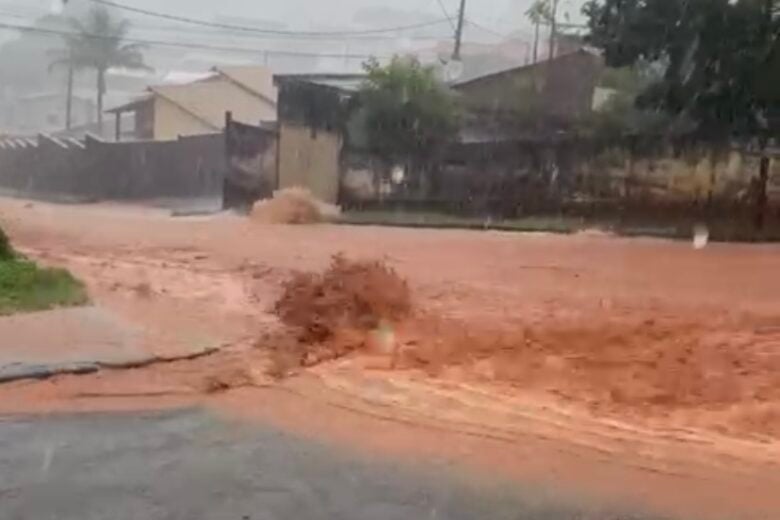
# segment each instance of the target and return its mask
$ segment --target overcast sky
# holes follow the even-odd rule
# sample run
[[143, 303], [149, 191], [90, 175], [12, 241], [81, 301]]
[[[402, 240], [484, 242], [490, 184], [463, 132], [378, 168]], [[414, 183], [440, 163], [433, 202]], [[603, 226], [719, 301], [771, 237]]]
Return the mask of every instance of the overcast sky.
[[[331, 25], [335, 26], [350, 27], [356, 24], [356, 16], [363, 12], [384, 8], [385, 14], [374, 17], [375, 24], [385, 18], [388, 25], [407, 19], [407, 23], [414, 23], [415, 18], [424, 21], [427, 17], [442, 18], [443, 14], [438, 0], [220, 0], [115, 0], [119, 3], [152, 10], [198, 18], [210, 19], [217, 15], [239, 18], [243, 17], [276, 21], [294, 28], [305, 28]], [[467, 16], [476, 22], [503, 33], [526, 28], [527, 24], [522, 14], [533, 0], [467, 0]], [[60, 0], [0, 0], [0, 13], [7, 10], [27, 12], [36, 9], [44, 11]], [[561, 15], [568, 13], [573, 20], [579, 20], [579, 13], [583, 0], [561, 0]], [[453, 17], [458, 8], [459, 0], [439, 0]], [[73, 2], [87, 2], [90, 0], [69, 0]]]

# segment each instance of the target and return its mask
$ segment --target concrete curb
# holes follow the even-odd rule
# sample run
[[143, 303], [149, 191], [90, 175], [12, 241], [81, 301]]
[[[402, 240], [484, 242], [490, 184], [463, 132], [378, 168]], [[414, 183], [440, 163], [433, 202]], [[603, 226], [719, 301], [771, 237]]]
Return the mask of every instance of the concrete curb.
[[157, 364], [161, 364], [192, 360], [208, 356], [220, 351], [223, 346], [205, 348], [191, 353], [174, 356], [150, 356], [121, 361], [94, 361], [42, 364], [14, 363], [0, 367], [0, 384], [5, 384], [22, 380], [43, 380], [59, 375], [82, 375], [94, 373], [103, 370], [122, 370], [142, 368]]

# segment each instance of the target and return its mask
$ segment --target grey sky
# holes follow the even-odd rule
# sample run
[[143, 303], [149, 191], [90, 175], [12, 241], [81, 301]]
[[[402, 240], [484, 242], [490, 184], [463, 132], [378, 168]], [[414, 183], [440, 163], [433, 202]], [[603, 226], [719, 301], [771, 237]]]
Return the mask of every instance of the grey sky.
[[[225, 0], [221, 1], [207, 0], [116, 0], [127, 5], [197, 18], [210, 19], [217, 15], [235, 18], [259, 19], [280, 22], [292, 28], [306, 28], [328, 26], [351, 27], [356, 25], [355, 18], [359, 13], [369, 11], [373, 8], [384, 8], [386, 16], [377, 16], [374, 25], [382, 22], [379, 18], [387, 18], [387, 24], [391, 26], [395, 23], [414, 23], [414, 19], [440, 18], [444, 16], [437, 0]], [[505, 33], [529, 28], [522, 14], [533, 0], [467, 0], [467, 17], [494, 30]], [[0, 13], [21, 13], [46, 12], [56, 0], [0, 0]], [[579, 11], [583, 0], [561, 0], [562, 17], [566, 12], [574, 20], [579, 19]], [[454, 17], [460, 0], [440, 0], [448, 11]], [[141, 17], [144, 23], [154, 23], [152, 19]], [[69, 0], [73, 2], [87, 2], [90, 0]]]

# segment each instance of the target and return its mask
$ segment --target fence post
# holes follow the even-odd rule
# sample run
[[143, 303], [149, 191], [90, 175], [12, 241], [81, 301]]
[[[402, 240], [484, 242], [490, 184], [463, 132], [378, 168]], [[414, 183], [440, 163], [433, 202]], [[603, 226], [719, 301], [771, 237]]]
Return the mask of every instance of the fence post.
[[233, 155], [233, 119], [231, 111], [225, 111], [225, 117], [224, 140], [224, 159], [222, 181], [222, 205], [223, 209], [226, 209], [228, 204], [226, 191], [227, 185], [227, 180], [231, 174], [231, 159]]

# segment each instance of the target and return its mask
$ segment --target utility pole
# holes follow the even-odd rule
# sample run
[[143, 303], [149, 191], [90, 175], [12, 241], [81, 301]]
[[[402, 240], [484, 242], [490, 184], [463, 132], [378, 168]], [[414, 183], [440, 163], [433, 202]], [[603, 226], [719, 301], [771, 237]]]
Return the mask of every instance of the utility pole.
[[455, 37], [455, 44], [454, 51], [452, 56], [453, 60], [458, 61], [461, 59], [461, 46], [465, 15], [466, 0], [461, 0], [457, 27]]

